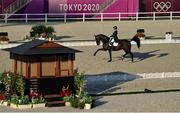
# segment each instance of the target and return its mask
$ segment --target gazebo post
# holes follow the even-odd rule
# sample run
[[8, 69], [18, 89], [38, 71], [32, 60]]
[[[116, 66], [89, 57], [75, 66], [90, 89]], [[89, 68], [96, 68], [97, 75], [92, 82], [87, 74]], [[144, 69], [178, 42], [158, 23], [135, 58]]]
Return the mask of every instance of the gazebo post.
[[26, 62], [26, 71], [25, 75], [26, 73], [25, 78], [28, 79], [29, 79], [29, 75], [28, 77], [29, 73], [28, 62]]
[[14, 59], [13, 61], [14, 65], [13, 64], [14, 68], [13, 66], [14, 72], [15, 73], [17, 73], [17, 60]]
[[37, 78], [40, 78], [41, 74], [41, 63], [39, 61], [37, 64]]

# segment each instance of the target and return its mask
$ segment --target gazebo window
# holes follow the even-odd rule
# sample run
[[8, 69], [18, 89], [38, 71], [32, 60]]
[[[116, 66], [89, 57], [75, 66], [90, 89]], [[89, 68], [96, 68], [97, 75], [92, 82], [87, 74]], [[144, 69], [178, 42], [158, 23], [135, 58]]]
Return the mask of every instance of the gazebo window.
[[55, 76], [55, 66], [56, 68], [55, 58], [53, 57], [43, 57], [41, 60], [41, 66], [42, 72], [42, 76]]
[[36, 78], [37, 76], [37, 63], [31, 63], [30, 66], [31, 72], [30, 70], [31, 76], [31, 78]]
[[63, 55], [61, 58], [60, 66], [61, 68], [61, 76], [68, 76], [69, 72], [68, 61], [68, 55]]
[[17, 61], [17, 74], [22, 75], [22, 62], [21, 61]]

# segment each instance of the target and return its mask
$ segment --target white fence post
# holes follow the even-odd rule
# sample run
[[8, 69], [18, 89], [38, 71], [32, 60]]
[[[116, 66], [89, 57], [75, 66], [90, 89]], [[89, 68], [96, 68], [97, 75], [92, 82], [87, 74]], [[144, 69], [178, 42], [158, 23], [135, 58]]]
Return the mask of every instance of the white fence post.
[[26, 24], [28, 21], [28, 16], [26, 12], [25, 19]]
[[5, 14], [5, 22], [7, 25], [7, 21], [8, 17], [7, 19], [8, 15], [9, 14]]
[[85, 13], [83, 13], [83, 24], [85, 21]]
[[136, 21], [138, 21], [138, 20], [139, 16], [138, 18], [139, 14], [137, 11], [136, 16]]
[[101, 13], [101, 23], [103, 20], [103, 13]]
[[173, 15], [171, 11], [170, 14], [170, 20], [173, 20]]
[[121, 21], [121, 13], [119, 13], [119, 21]]
[[157, 20], [156, 19], [156, 14], [157, 13], [153, 12], [153, 21]]
[[47, 13], [45, 13], [45, 22], [46, 24], [48, 20], [47, 19]]
[[64, 14], [64, 21], [66, 24], [67, 20], [67, 16], [65, 12]]

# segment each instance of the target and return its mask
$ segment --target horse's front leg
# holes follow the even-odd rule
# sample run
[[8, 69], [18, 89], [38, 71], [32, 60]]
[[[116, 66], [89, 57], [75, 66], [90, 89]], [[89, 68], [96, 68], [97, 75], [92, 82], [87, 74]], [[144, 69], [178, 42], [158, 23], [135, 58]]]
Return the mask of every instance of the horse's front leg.
[[111, 62], [112, 60], [112, 50], [110, 49], [108, 50], [110, 59], [108, 62]]
[[105, 49], [102, 48], [100, 49], [98, 49], [94, 54], [95, 57], [98, 51], [103, 51]]

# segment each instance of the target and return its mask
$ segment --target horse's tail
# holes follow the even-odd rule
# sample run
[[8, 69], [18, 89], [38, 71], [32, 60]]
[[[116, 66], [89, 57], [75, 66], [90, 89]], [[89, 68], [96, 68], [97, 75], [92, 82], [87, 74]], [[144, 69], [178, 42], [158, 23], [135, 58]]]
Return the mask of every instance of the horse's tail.
[[131, 40], [131, 41], [135, 41], [137, 43], [137, 47], [140, 48], [141, 45], [140, 40], [137, 36], [134, 36]]

